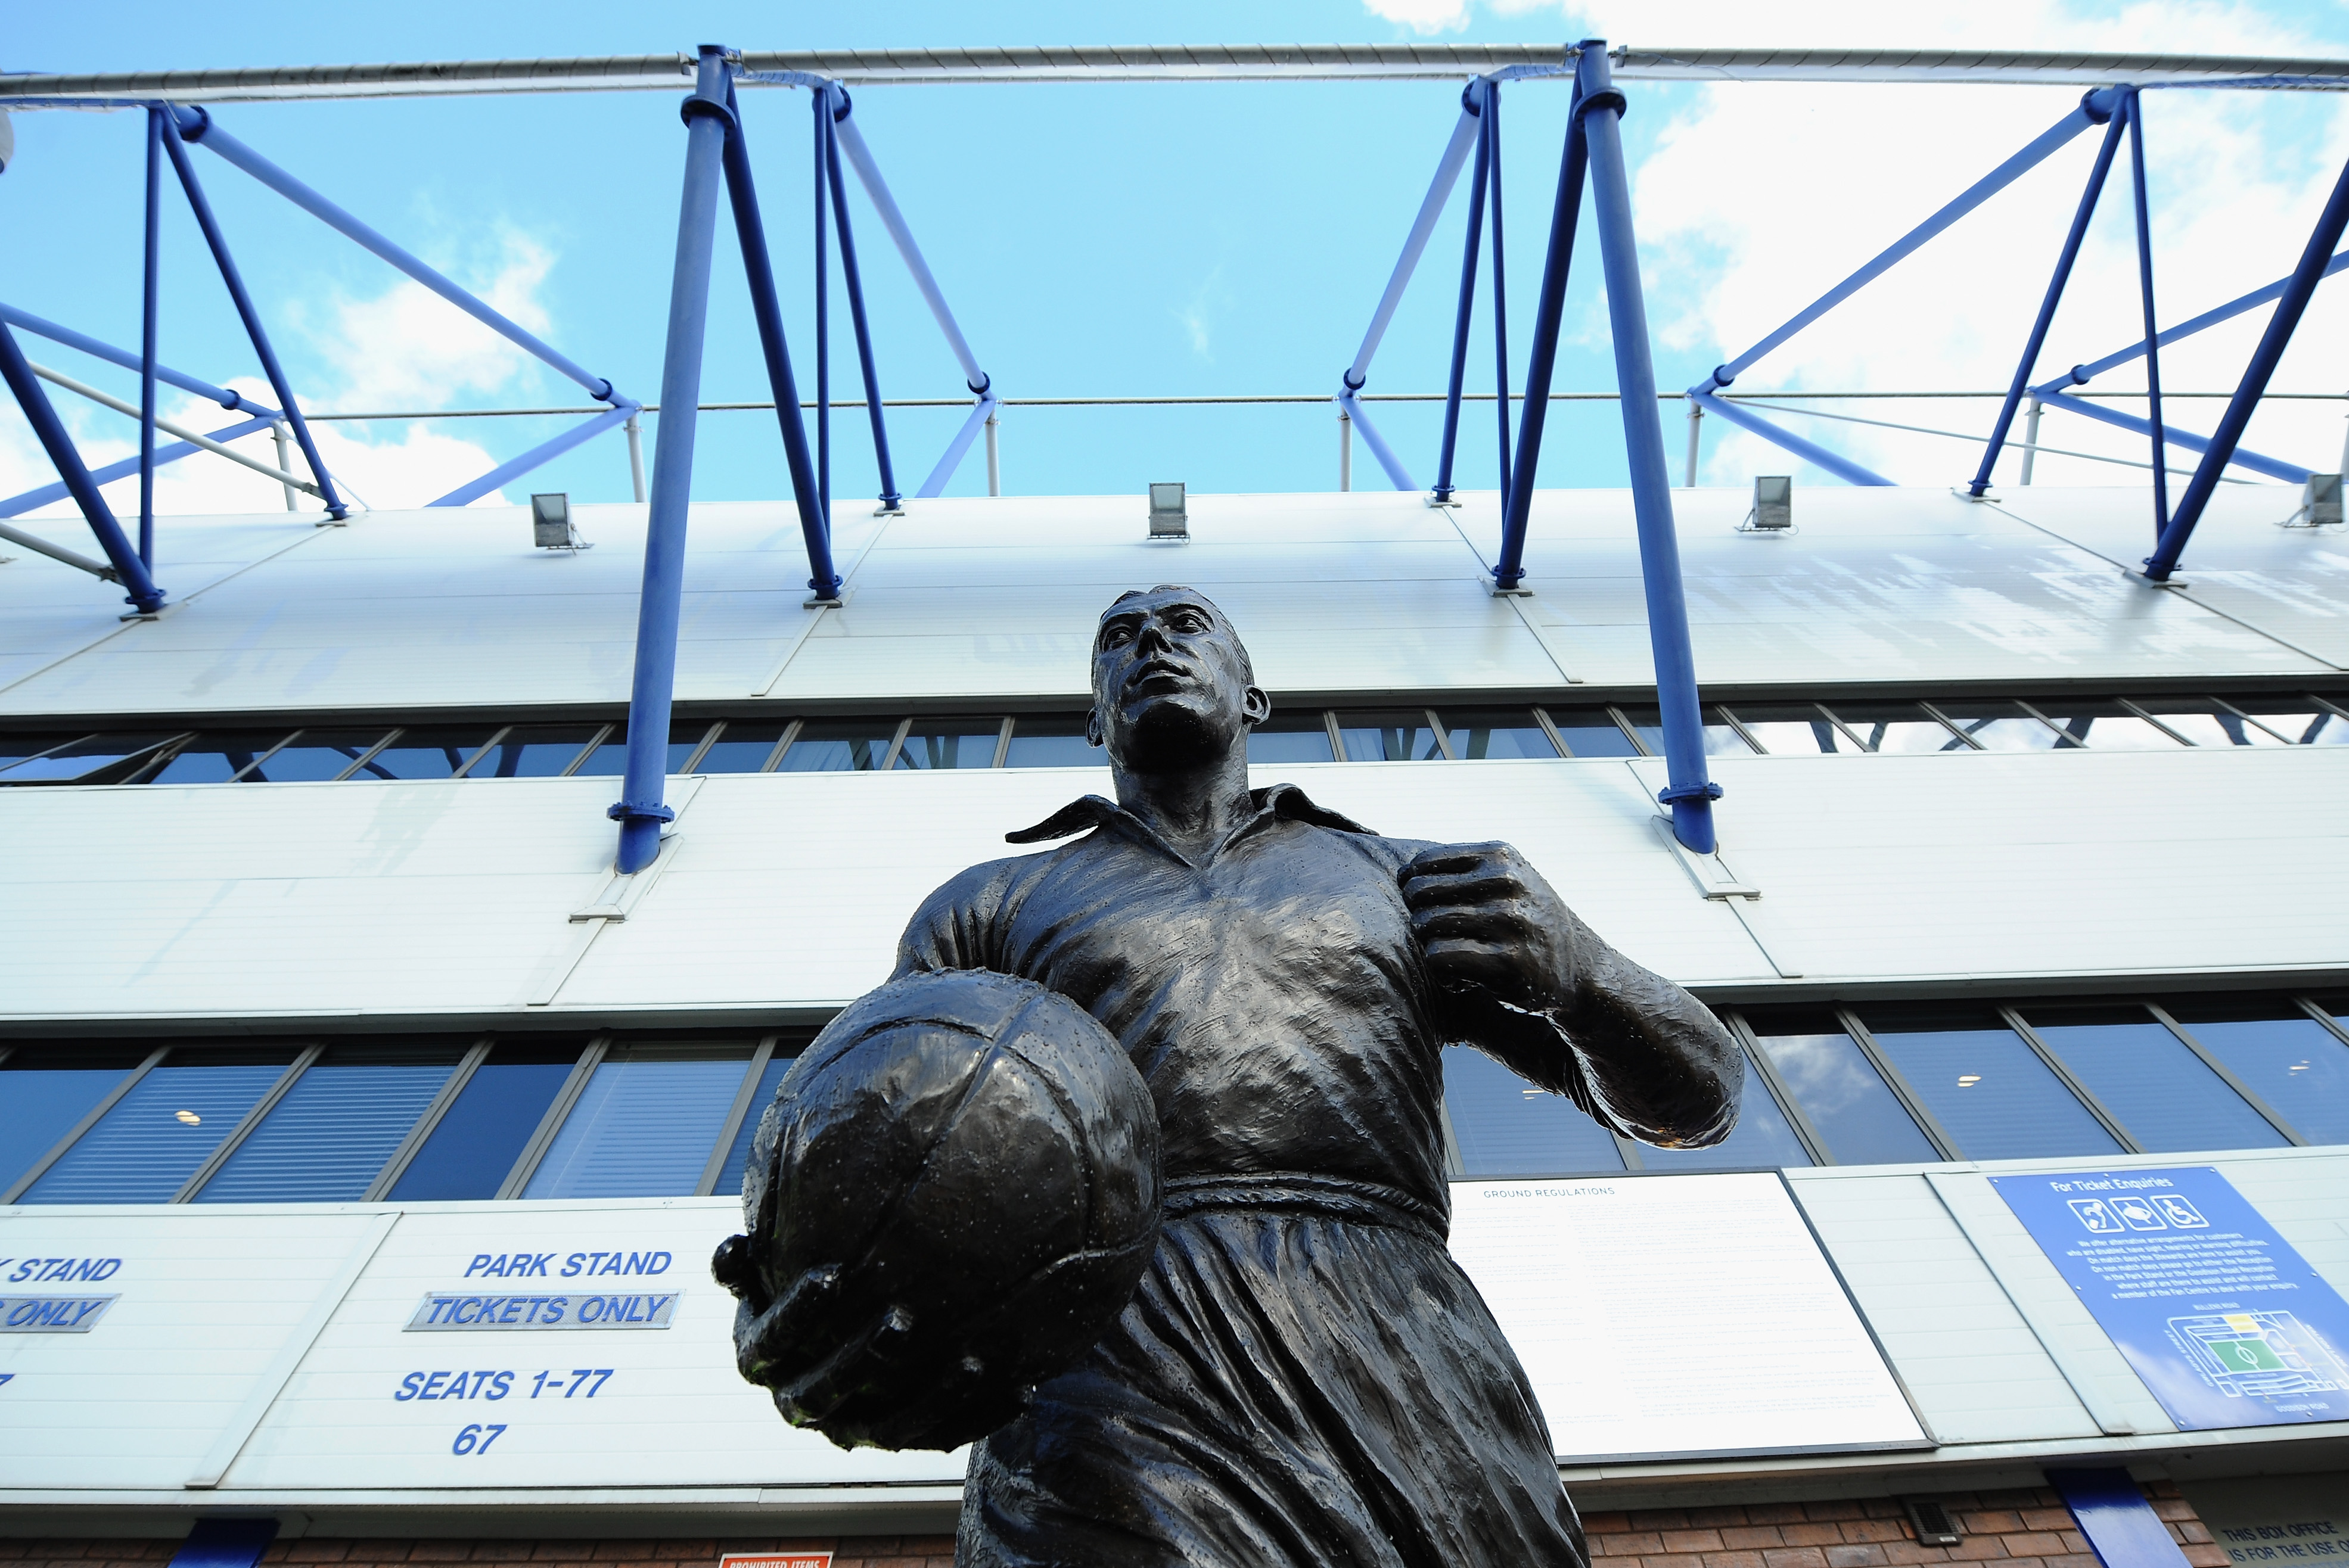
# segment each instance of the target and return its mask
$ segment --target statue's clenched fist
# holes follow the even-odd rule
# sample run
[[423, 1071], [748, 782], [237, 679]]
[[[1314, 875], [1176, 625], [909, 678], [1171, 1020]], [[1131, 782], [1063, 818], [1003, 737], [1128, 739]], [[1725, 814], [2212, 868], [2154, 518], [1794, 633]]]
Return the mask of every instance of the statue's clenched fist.
[[1574, 916], [1521, 852], [1505, 842], [1441, 846], [1420, 853], [1401, 872], [1401, 889], [1433, 983], [1444, 991], [1456, 993], [1475, 988], [1515, 1008], [1554, 1014], [1571, 1006], [1577, 984]]

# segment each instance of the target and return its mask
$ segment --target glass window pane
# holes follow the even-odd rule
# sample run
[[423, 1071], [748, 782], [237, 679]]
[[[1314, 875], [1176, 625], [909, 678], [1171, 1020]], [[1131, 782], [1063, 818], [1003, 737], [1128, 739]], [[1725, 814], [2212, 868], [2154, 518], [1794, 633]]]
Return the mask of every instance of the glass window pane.
[[902, 744], [895, 767], [901, 769], [920, 770], [992, 768], [1000, 739], [1001, 719], [981, 717], [967, 719], [915, 720]]
[[0, 1067], [0, 1191], [5, 1191], [80, 1121], [146, 1054], [143, 1048], [67, 1046], [19, 1047]]
[[1863, 1052], [1830, 1014], [1773, 1010], [1747, 1014], [1760, 1046], [1835, 1160], [1843, 1165], [1939, 1161], [1940, 1154]]
[[2247, 724], [2240, 716], [2227, 712], [2207, 698], [2163, 696], [2133, 699], [2136, 705], [2198, 747], [2277, 746], [2285, 743], [2255, 724]]
[[2035, 702], [2031, 706], [2077, 743], [2090, 748], [2114, 750], [2176, 750], [2179, 741], [2158, 727], [2128, 712], [2116, 702], [2064, 700]]
[[1080, 716], [1023, 716], [1017, 718], [1006, 758], [1006, 767], [1107, 767], [1106, 750], [1090, 746], [1085, 738], [1086, 717]]
[[2070, 744], [2069, 740], [2013, 702], [1936, 702], [1933, 706], [1980, 748], [1992, 751], [2026, 751], [2049, 750]]
[[[1703, 726], [1705, 748], [1708, 754], [1753, 755], [1753, 747], [1723, 717], [1718, 707], [1703, 711], [1706, 721]], [[1665, 756], [1666, 748], [1659, 709], [1651, 707], [1628, 707], [1619, 710], [1652, 755]]]
[[698, 764], [696, 771], [705, 774], [757, 772], [764, 769], [787, 727], [782, 721], [728, 721]]
[[1963, 1159], [1974, 1160], [2105, 1155], [2121, 1152], [2116, 1140], [2023, 1041], [1992, 1015], [1960, 1009], [1868, 1009], [1863, 1016], [1882, 1049], [1951, 1138]]
[[1834, 703], [1826, 710], [1874, 753], [1906, 754], [1968, 750], [1968, 747], [1945, 726], [1933, 719], [1918, 703]]
[[1247, 760], [1252, 764], [1326, 763], [1334, 759], [1323, 715], [1319, 711], [1277, 714], [1249, 730], [1247, 742]]
[[1637, 748], [1605, 709], [1574, 709], [1551, 707], [1547, 713], [1570, 755], [1577, 758], [1632, 757], [1640, 754]]
[[[578, 765], [571, 769], [571, 776], [622, 777], [625, 773], [626, 751], [626, 726], [616, 726], [606, 736]], [[671, 775], [679, 774], [711, 727], [708, 720], [684, 721], [672, 726], [665, 771]], [[474, 777], [480, 775], [488, 765], [486, 761], [473, 770]]]
[[402, 732], [391, 744], [368, 760], [353, 777], [405, 779], [447, 779], [489, 742], [497, 730], [495, 726], [472, 726], [411, 729]]
[[585, 1042], [498, 1044], [469, 1079], [388, 1193], [397, 1202], [477, 1200], [495, 1197], [577, 1061]]
[[290, 1066], [297, 1052], [290, 1048], [178, 1052], [146, 1075], [19, 1200], [28, 1203], [150, 1203], [169, 1202]]
[[1529, 708], [1507, 709], [1454, 709], [1441, 714], [1455, 756], [1464, 759], [1511, 758], [1554, 758], [1559, 754]]
[[369, 729], [344, 730], [320, 729], [300, 731], [294, 739], [245, 776], [245, 782], [331, 781], [352, 769], [353, 765], [388, 732], [387, 727]]
[[565, 772], [601, 729], [601, 725], [520, 726], [508, 730], [500, 742], [468, 769], [465, 775], [470, 779], [558, 776]]
[[1808, 1167], [1814, 1163], [1761, 1075], [1749, 1068], [1736, 1125], [1723, 1143], [1705, 1149], [1671, 1150], [1641, 1145], [1638, 1150], [1644, 1170], [1665, 1172], [1733, 1169]]
[[1612, 1137], [1568, 1099], [1538, 1089], [1483, 1053], [1467, 1047], [1451, 1047], [1444, 1049], [1444, 1104], [1467, 1175], [1475, 1177], [1538, 1176], [1622, 1171], [1625, 1164]]
[[77, 731], [70, 734], [0, 734], [0, 774], [29, 758], [43, 755], [62, 746], [86, 738], [83, 732]]
[[2025, 1016], [2054, 1052], [2144, 1149], [2154, 1152], [2280, 1147], [2288, 1141], [2170, 1032], [2138, 1007], [2030, 1008]]
[[2189, 1005], [2170, 1009], [2195, 1038], [2314, 1144], [2349, 1144], [2349, 1050], [2320, 1023], [2282, 1006]]
[[288, 730], [279, 728], [263, 731], [205, 733], [178, 750], [147, 782], [163, 784], [221, 782], [233, 779], [288, 736]]
[[2230, 705], [2247, 713], [2295, 745], [2349, 745], [2349, 719], [2301, 695], [2276, 696], [2251, 696], [2230, 698]]
[[683, 1195], [693, 1193], [740, 1085], [750, 1052], [750, 1047], [635, 1045], [615, 1047], [601, 1063], [524, 1190], [527, 1198]]
[[780, 770], [828, 772], [874, 770], [880, 768], [900, 725], [896, 720], [812, 721], [802, 727], [780, 763]]
[[463, 1049], [450, 1043], [412, 1047], [389, 1041], [332, 1047], [300, 1077], [195, 1196], [199, 1202], [341, 1202], [360, 1200], [456, 1067]]
[[1381, 761], [1440, 759], [1444, 756], [1423, 708], [1387, 712], [1340, 712], [1337, 717], [1346, 761]]
[[718, 1196], [738, 1196], [741, 1191], [750, 1150], [762, 1115], [773, 1100], [776, 1088], [794, 1059], [780, 1053], [771, 1057], [761, 1074], [712, 1193]]
[[89, 737], [0, 769], [0, 783], [12, 784], [77, 782], [88, 779], [150, 751], [173, 737], [169, 733], [111, 734]]
[[1824, 710], [1812, 704], [1752, 705], [1740, 702], [1731, 709], [1766, 752], [1772, 755], [1811, 755], [1857, 752], [1860, 748], [1831, 722]]

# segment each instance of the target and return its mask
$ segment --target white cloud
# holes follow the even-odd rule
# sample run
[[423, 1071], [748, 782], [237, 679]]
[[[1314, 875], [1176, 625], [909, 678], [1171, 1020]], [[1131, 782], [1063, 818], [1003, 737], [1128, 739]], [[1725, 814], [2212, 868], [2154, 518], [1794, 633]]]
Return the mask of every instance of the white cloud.
[[1407, 26], [1423, 36], [1464, 28], [1469, 22], [1469, 0], [1363, 0], [1367, 9], [1384, 19]]

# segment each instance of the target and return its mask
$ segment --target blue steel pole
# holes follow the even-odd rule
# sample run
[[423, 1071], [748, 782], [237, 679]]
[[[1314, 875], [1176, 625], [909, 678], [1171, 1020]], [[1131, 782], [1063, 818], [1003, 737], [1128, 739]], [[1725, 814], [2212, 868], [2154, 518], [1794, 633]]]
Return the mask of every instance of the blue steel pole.
[[2154, 555], [2147, 559], [2147, 577], [2153, 582], [2167, 582], [2241, 436], [2326, 267], [2327, 261], [2349, 223], [2349, 166], [2345, 166], [2237, 389], [2159, 542]]
[[189, 202], [262, 366], [323, 495], [328, 515], [338, 521], [348, 516], [348, 509], [340, 500], [293, 394], [187, 153], [184, 140], [201, 133], [201, 120], [196, 129], [182, 129], [178, 135], [162, 139]]
[[1671, 484], [1657, 399], [1619, 127], [1624, 99], [1612, 87], [1604, 42], [1592, 39], [1580, 46], [1578, 114], [1585, 123], [1595, 218], [1599, 231], [1647, 603], [1658, 697], [1666, 747], [1669, 785], [1658, 798], [1671, 809], [1675, 838], [1693, 853], [1711, 853], [1717, 847], [1711, 805], [1723, 790], [1708, 779], [1702, 727], [1671, 504]]
[[1482, 227], [1488, 151], [1485, 119], [1478, 101], [1486, 84], [1473, 80], [1462, 93], [1464, 112], [1477, 117], [1477, 135], [1466, 218], [1466, 228], [1437, 479], [1433, 495], [1438, 502], [1450, 501], [1454, 490], [1452, 480], [1466, 355], [1472, 321]]
[[2141, 302], [2147, 350], [2146, 359], [2156, 542], [2158, 547], [2168, 520], [2166, 442], [2164, 438], [2147, 193], [2146, 176], [2141, 94], [2132, 88], [2127, 96], [2126, 112], [2130, 125], [2133, 189]]
[[[62, 482], [44, 486], [0, 500], [0, 519], [14, 517], [68, 497], [72, 490]], [[139, 459], [134, 456], [90, 471], [92, 482], [100, 487], [138, 473]], [[212, 440], [225, 442], [269, 427], [274, 420], [256, 418], [205, 433]], [[189, 442], [177, 442], [157, 449], [155, 462], [158, 469], [203, 450]]]
[[1562, 314], [1588, 161], [1587, 140], [1578, 90], [1565, 139], [1529, 357], [1524, 410], [1519, 422], [1514, 473], [1518, 483], [1506, 495], [1501, 549], [1495, 569], [1495, 586], [1505, 591], [1516, 588], [1522, 581], [1524, 552], [1531, 500], [1535, 490]]
[[149, 108], [146, 117], [145, 205], [142, 307], [139, 555], [151, 573], [154, 561], [154, 490], [156, 439], [160, 255], [160, 168], [163, 160], [164, 112], [160, 105]]
[[864, 302], [863, 297], [839, 153], [837, 123], [851, 112], [846, 93], [834, 87], [819, 95], [827, 102], [837, 93], [839, 104], [827, 123], [829, 180], [842, 270], [850, 304], [869, 420], [871, 424], [881, 485], [880, 502], [884, 511], [897, 511], [902, 499], [895, 485]]
[[1976, 475], [1970, 485], [1970, 493], [1977, 497], [1984, 494], [2047, 335], [2113, 161], [2126, 117], [2119, 113], [2106, 114], [2106, 129], [2045, 294]]
[[768, 245], [759, 208], [744, 132], [730, 84], [729, 107], [737, 116], [725, 142], [723, 162], [726, 181], [798, 511], [812, 573], [808, 585], [817, 598], [836, 598], [842, 585], [830, 552], [829, 520], [818, 501], [814, 473], [788, 348]]
[[817, 497], [828, 531], [830, 521], [831, 482], [828, 308], [829, 279], [826, 231], [826, 197], [833, 156], [833, 122], [824, 93], [812, 94], [813, 109], [814, 277], [815, 360], [816, 366]]
[[[141, 356], [0, 302], [0, 321], [136, 372], [142, 370]], [[283, 417], [280, 410], [257, 404], [235, 392], [217, 387], [160, 363], [156, 366], [157, 378], [233, 410], [239, 410], [272, 422]]]
[[696, 430], [722, 152], [730, 119], [724, 102], [728, 77], [722, 46], [704, 45], [699, 49], [696, 93], [682, 105], [688, 141], [661, 389], [661, 409], [649, 494], [647, 534], [628, 725], [623, 799], [607, 812], [621, 824], [616, 869], [633, 875], [657, 856], [661, 824], [675, 818], [664, 797]]
[[1510, 453], [1510, 380], [1508, 373], [1501, 160], [1500, 82], [1490, 81], [1485, 99], [1485, 139], [1489, 145], [1487, 166], [1489, 218], [1492, 242], [1490, 250], [1496, 375], [1497, 443], [1499, 490], [1505, 508], [1512, 489]]
[[127, 600], [141, 614], [150, 614], [160, 608], [165, 597], [111, 512], [15, 337], [5, 323], [0, 325], [0, 376], [16, 397], [27, 419], [97, 538], [119, 582], [128, 589]]
[[[2166, 346], [2280, 297], [2291, 281], [2288, 276], [2224, 304], [2158, 335], [2158, 346]], [[2142, 342], [2098, 360], [2074, 366], [2063, 375], [2032, 389], [2043, 397], [2053, 391], [2085, 384], [2095, 377], [2147, 352], [2147, 342]], [[2349, 253], [2338, 253], [2327, 263], [2323, 275], [2329, 277], [2349, 268]], [[10, 308], [0, 304], [0, 315], [6, 315]], [[19, 317], [19, 325], [32, 325]]]
[[[2154, 433], [2150, 421], [2058, 391], [2041, 395], [2042, 407], [2069, 411], [2146, 437]], [[2294, 484], [2303, 483], [2311, 472], [2305, 466], [2289, 463], [2237, 445], [2229, 459], [2230, 463]], [[2199, 454], [2209, 450], [2211, 442], [2187, 430], [2165, 425], [2160, 432], [2164, 442]]]

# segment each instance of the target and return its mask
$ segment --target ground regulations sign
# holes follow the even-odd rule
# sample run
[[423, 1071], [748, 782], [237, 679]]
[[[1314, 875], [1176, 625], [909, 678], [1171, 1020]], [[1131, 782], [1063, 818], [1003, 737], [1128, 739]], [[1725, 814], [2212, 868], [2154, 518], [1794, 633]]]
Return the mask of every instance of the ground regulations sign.
[[1454, 1182], [1452, 1246], [1524, 1362], [1562, 1460], [1929, 1447], [1916, 1415], [1781, 1178], [1772, 1172]]
[[2214, 1168], [2198, 1167], [1992, 1177], [1992, 1183], [2179, 1429], [2190, 1430], [2349, 1419], [2349, 1305]]

